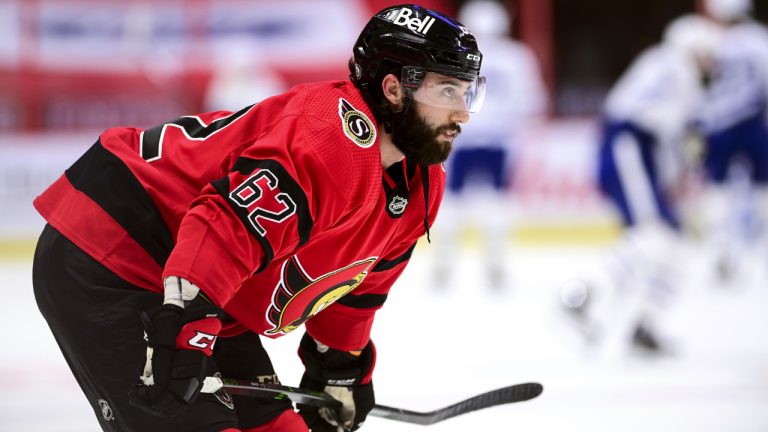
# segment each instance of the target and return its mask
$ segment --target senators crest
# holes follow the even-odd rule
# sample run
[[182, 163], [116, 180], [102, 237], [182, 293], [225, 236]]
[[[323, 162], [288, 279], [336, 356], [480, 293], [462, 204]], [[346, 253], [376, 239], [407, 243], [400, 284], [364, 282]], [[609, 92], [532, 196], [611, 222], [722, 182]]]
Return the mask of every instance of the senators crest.
[[372, 146], [376, 139], [376, 130], [371, 120], [362, 111], [358, 110], [345, 99], [339, 98], [338, 112], [341, 119], [344, 134], [358, 146], [364, 148], [368, 148]]
[[313, 278], [305, 271], [296, 255], [282, 263], [281, 278], [273, 293], [272, 302], [266, 313], [266, 319], [273, 327], [265, 332], [266, 335], [279, 335], [286, 334], [301, 326], [304, 322], [330, 305], [357, 287], [367, 275], [370, 267], [375, 262], [376, 256], [352, 264], [341, 269]]

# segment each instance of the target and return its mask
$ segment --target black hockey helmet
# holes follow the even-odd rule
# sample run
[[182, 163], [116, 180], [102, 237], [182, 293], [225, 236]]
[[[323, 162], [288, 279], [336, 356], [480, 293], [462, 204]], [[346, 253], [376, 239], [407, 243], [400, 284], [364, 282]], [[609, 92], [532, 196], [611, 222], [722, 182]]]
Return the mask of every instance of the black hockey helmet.
[[475, 113], [483, 101], [486, 80], [480, 74], [482, 56], [474, 36], [458, 21], [439, 12], [410, 4], [405, 4], [386, 8], [373, 16], [362, 31], [353, 48], [353, 55], [349, 62], [351, 80], [363, 93], [379, 121], [388, 114], [389, 109], [381, 91], [381, 81], [386, 74], [392, 73], [400, 77], [406, 93], [406, 105], [413, 97], [413, 93], [419, 86], [426, 72], [435, 72], [470, 82], [472, 85], [466, 96], [467, 109]]

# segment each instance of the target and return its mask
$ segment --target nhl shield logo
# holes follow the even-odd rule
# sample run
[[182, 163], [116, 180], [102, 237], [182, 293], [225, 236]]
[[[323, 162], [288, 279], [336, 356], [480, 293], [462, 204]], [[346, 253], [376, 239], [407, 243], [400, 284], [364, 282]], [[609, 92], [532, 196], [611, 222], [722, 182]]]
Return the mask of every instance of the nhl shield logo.
[[389, 203], [387, 208], [388, 212], [393, 217], [399, 217], [404, 211], [408, 203], [408, 199], [395, 194], [391, 199]]
[[340, 97], [338, 107], [339, 111], [339, 115], [342, 121], [342, 125], [345, 135], [357, 145], [363, 148], [368, 148], [372, 146], [376, 138], [376, 130], [371, 120], [362, 112], [354, 108], [349, 102]]
[[114, 415], [112, 410], [109, 404], [106, 400], [102, 399], [98, 399], [98, 403], [103, 417], [107, 422], [114, 420]]

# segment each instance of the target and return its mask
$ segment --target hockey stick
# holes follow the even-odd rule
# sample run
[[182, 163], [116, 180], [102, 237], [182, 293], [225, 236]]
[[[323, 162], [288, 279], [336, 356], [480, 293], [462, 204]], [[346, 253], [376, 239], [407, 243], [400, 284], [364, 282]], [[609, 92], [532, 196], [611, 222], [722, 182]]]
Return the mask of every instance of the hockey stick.
[[[467, 399], [446, 407], [427, 412], [419, 412], [376, 404], [369, 415], [402, 422], [424, 425], [429, 425], [470, 412], [494, 406], [525, 401], [535, 398], [541, 394], [544, 388], [538, 383], [523, 383], [493, 390]], [[203, 392], [213, 392], [215, 388], [221, 388], [233, 394], [256, 397], [272, 397], [278, 399], [288, 398], [297, 403], [328, 407], [338, 407], [341, 403], [324, 392], [279, 385], [232, 379], [222, 379], [215, 377], [208, 377]]]

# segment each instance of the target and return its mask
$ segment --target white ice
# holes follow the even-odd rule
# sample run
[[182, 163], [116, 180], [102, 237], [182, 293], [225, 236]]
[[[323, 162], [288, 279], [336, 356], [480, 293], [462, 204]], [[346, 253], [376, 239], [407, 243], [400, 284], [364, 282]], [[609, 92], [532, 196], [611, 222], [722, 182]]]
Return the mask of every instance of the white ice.
[[[687, 281], [669, 330], [679, 337], [675, 356], [648, 358], [629, 351], [608, 355], [585, 346], [559, 309], [558, 292], [563, 282], [573, 277], [588, 277], [599, 268], [604, 248], [594, 246], [548, 247], [516, 246], [509, 255], [515, 285], [504, 293], [495, 293], [478, 277], [481, 265], [475, 249], [464, 248], [452, 285], [439, 292], [431, 284], [431, 248], [420, 246], [378, 316], [373, 335], [380, 353], [375, 376], [378, 403], [415, 410], [431, 410], [492, 389], [519, 382], [536, 381], [544, 384], [544, 393], [533, 401], [496, 407], [459, 417], [425, 428], [370, 417], [362, 431], [546, 431], [765, 432], [768, 428], [768, 285], [760, 270], [735, 289], [718, 289], [708, 285], [700, 259], [678, 263]], [[3, 290], [0, 323], [5, 344], [0, 357], [0, 431], [90, 432], [99, 430], [94, 414], [79, 390], [36, 307], [31, 288], [31, 259], [25, 258], [0, 263], [0, 284]], [[298, 333], [266, 344], [284, 384], [298, 384], [301, 370], [295, 351]], [[768, 263], [765, 257], [754, 257], [751, 268]]]

